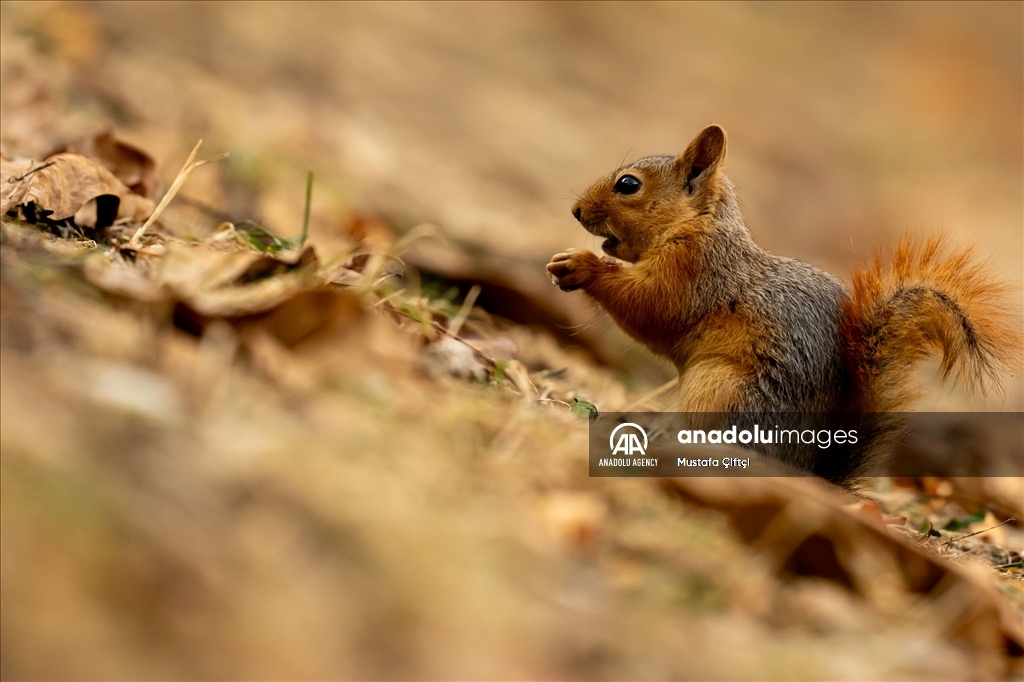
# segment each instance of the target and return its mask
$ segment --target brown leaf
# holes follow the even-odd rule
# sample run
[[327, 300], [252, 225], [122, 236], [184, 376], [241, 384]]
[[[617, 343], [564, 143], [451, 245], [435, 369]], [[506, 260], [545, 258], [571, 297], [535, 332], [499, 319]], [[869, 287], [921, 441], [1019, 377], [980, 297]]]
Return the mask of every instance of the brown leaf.
[[30, 183], [24, 181], [28, 172], [38, 165], [31, 161], [16, 161], [3, 158], [0, 161], [0, 214], [4, 215], [10, 210], [21, 204], [23, 198], [30, 187]]
[[166, 293], [159, 283], [147, 277], [137, 265], [127, 263], [119, 258], [112, 259], [105, 254], [96, 254], [87, 258], [83, 264], [83, 273], [86, 280], [103, 290], [113, 294], [144, 302], [157, 302], [167, 299]]
[[245, 323], [249, 327], [256, 326], [268, 333], [284, 346], [292, 347], [321, 333], [342, 327], [350, 327], [357, 323], [367, 312], [357, 297], [330, 287], [324, 286], [300, 292], [269, 312]]
[[226, 318], [242, 331], [255, 329], [289, 348], [329, 328], [349, 323], [354, 315], [361, 315], [364, 309], [357, 299], [325, 286], [316, 273], [318, 258], [312, 244], [300, 251], [269, 255], [246, 250], [227, 252], [204, 245], [169, 241], [167, 254], [163, 261], [159, 281], [182, 305], [176, 313], [176, 324], [193, 333], [200, 333], [216, 318]]
[[313, 246], [308, 245], [300, 251], [294, 250], [282, 251], [271, 254], [264, 254], [258, 259], [252, 263], [243, 275], [243, 279], [248, 280], [257, 279], [285, 269], [302, 268], [316, 269], [319, 265], [319, 259]]
[[271, 257], [252, 252], [223, 253], [204, 246], [173, 243], [169, 246], [159, 280], [180, 300], [201, 316], [214, 317], [235, 317], [265, 312], [274, 308], [318, 282], [311, 269], [297, 267], [292, 269], [286, 264], [279, 264], [285, 269], [282, 273], [256, 279], [252, 273], [263, 274], [268, 260], [273, 261]]
[[197, 244], [171, 243], [165, 258], [160, 277], [162, 283], [168, 286], [175, 294], [184, 299], [189, 299], [204, 290], [217, 288], [228, 284], [238, 279], [250, 265], [259, 260], [260, 254], [251, 251], [230, 253], [214, 250]]
[[108, 170], [92, 159], [76, 154], [65, 153], [51, 157], [43, 164], [39, 165], [0, 160], [0, 213], [5, 214], [12, 209], [33, 204], [46, 213], [45, 218], [54, 222], [73, 217], [80, 226], [100, 229], [108, 226], [118, 219], [127, 217], [137, 221], [145, 220], [154, 208], [153, 201], [134, 193]]
[[68, 152], [82, 155], [97, 161], [110, 171], [136, 194], [155, 200], [159, 198], [157, 171], [157, 165], [153, 158], [141, 150], [116, 138], [113, 132], [108, 130], [92, 137], [80, 138], [69, 143], [54, 153]]
[[772, 557], [780, 573], [826, 579], [866, 598], [880, 613], [899, 613], [921, 597], [932, 600], [949, 621], [945, 625], [953, 638], [977, 647], [1005, 647], [1007, 651], [1019, 651], [1024, 643], [1024, 629], [983, 572], [945, 560], [874, 521], [865, 519], [860, 511], [844, 507], [844, 500], [817, 480], [790, 478], [675, 478], [662, 481], [666, 489], [683, 499], [723, 512], [743, 540]]

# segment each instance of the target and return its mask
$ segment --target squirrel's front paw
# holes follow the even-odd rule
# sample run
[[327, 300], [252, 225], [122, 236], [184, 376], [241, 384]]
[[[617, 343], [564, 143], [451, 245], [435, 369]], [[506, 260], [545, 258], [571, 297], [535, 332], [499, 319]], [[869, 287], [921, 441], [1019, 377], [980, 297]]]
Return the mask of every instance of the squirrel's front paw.
[[568, 249], [570, 250], [554, 255], [547, 266], [547, 270], [554, 284], [558, 286], [564, 291], [571, 291], [581, 288], [585, 288], [591, 281], [601, 266], [600, 258], [591, 252], [578, 249]]

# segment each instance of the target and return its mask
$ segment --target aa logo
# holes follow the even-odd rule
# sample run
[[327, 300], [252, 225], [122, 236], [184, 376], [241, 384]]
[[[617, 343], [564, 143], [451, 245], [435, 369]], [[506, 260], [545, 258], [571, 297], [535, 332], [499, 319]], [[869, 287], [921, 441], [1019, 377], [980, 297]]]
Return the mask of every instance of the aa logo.
[[611, 432], [609, 443], [613, 455], [644, 456], [648, 445], [648, 437], [643, 428], [634, 423], [622, 423]]

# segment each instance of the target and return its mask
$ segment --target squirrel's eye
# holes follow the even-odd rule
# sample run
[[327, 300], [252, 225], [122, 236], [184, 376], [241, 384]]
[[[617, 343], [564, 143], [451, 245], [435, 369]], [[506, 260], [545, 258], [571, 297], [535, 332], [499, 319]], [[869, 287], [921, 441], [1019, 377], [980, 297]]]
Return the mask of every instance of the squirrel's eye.
[[636, 193], [641, 188], [641, 183], [639, 179], [631, 175], [624, 175], [618, 179], [613, 187], [613, 192], [628, 195]]

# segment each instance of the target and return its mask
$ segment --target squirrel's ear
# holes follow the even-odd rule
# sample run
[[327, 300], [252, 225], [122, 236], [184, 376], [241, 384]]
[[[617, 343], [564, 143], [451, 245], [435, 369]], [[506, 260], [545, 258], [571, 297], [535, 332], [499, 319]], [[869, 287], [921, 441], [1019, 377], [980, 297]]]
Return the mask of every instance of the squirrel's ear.
[[719, 125], [710, 125], [703, 129], [691, 142], [687, 148], [677, 159], [677, 167], [684, 182], [687, 193], [692, 194], [700, 184], [711, 178], [724, 160], [726, 155], [727, 143], [725, 131]]

